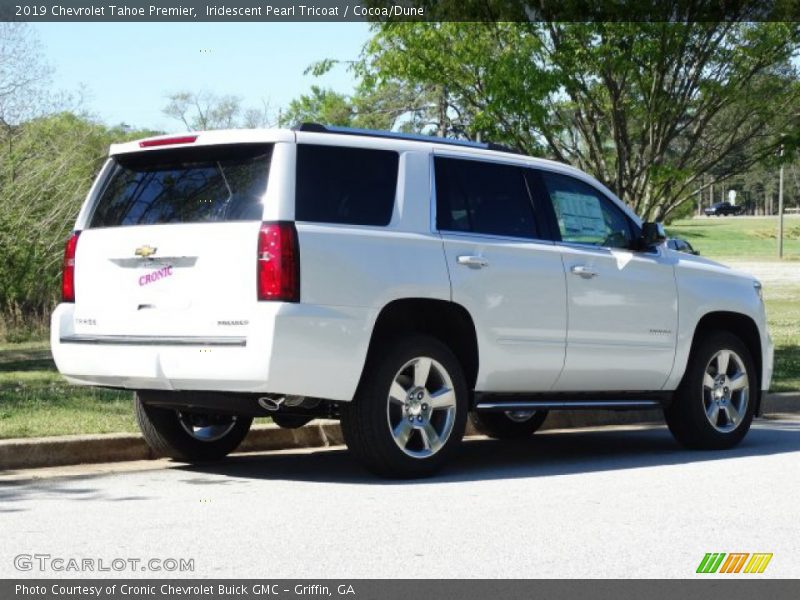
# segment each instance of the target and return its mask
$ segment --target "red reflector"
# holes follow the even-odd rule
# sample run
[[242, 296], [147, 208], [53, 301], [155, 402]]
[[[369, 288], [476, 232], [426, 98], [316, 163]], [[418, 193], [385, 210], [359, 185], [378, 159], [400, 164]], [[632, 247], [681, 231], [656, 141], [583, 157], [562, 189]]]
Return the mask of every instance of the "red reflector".
[[258, 300], [267, 301], [275, 301], [298, 302], [300, 294], [299, 267], [299, 254], [297, 233], [293, 223], [287, 222], [263, 223], [259, 231], [257, 257], [257, 286]]
[[66, 243], [65, 248], [62, 275], [62, 301], [71, 303], [75, 302], [75, 260], [78, 237], [81, 232], [77, 231], [72, 233]]
[[168, 145], [185, 144], [194, 143], [198, 136], [181, 136], [179, 137], [161, 138], [157, 139], [145, 140], [139, 142], [139, 146], [142, 148]]

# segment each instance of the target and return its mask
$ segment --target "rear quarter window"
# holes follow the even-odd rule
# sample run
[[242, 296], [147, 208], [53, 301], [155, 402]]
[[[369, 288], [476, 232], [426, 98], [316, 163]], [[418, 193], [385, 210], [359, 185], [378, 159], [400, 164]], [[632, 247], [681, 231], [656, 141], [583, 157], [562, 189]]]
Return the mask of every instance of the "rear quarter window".
[[158, 150], [114, 156], [112, 168], [99, 193], [89, 225], [95, 228], [140, 225], [261, 220], [263, 212], [263, 197], [266, 191], [273, 145], [246, 144]]
[[392, 217], [397, 186], [399, 155], [393, 151], [347, 147], [300, 144], [297, 150], [295, 220], [322, 223], [382, 226], [388, 225]]

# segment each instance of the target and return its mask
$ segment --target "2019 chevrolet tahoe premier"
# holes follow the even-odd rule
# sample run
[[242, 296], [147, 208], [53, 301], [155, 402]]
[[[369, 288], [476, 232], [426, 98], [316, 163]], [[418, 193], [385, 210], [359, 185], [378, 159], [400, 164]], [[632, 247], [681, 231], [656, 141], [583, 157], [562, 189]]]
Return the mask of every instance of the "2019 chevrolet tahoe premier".
[[237, 448], [256, 416], [271, 416], [279, 426], [298, 427], [317, 417], [340, 418], [345, 441], [354, 455], [374, 472], [389, 476], [418, 476], [435, 472], [460, 444], [468, 417], [479, 431], [496, 438], [528, 436], [540, 427], [550, 409], [632, 409], [662, 406], [669, 428], [680, 443], [693, 448], [730, 448], [745, 436], [772, 375], [772, 350], [758, 281], [703, 258], [668, 250], [661, 225], [641, 222], [615, 195], [587, 174], [563, 164], [515, 154], [488, 145], [417, 136], [306, 125], [294, 130], [210, 131], [115, 145], [85, 202], [65, 248], [62, 300], [52, 316], [52, 350], [59, 371], [73, 383], [135, 390], [134, 409], [145, 439], [154, 449], [186, 462], [218, 459]]

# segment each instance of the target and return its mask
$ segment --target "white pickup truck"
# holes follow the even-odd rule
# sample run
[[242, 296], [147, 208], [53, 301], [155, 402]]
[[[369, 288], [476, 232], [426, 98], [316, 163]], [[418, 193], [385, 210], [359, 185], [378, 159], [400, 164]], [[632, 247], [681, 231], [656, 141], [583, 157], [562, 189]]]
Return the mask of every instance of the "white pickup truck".
[[614, 194], [586, 174], [563, 164], [524, 156], [485, 144], [306, 124], [295, 130], [209, 131], [114, 145], [76, 221], [65, 251], [62, 300], [52, 316], [52, 349], [59, 371], [73, 383], [135, 390], [135, 412], [146, 440], [157, 450], [185, 461], [215, 460], [236, 449], [256, 416], [270, 416], [280, 426], [297, 427], [317, 417], [340, 418], [347, 446], [369, 469], [386, 476], [419, 476], [435, 472], [460, 443], [468, 418], [485, 434], [498, 438], [531, 435], [552, 409], [637, 409], [662, 406], [671, 431], [683, 446], [726, 449], [743, 439], [770, 383], [773, 360], [759, 281], [706, 259], [667, 249], [661, 225], [641, 222]]

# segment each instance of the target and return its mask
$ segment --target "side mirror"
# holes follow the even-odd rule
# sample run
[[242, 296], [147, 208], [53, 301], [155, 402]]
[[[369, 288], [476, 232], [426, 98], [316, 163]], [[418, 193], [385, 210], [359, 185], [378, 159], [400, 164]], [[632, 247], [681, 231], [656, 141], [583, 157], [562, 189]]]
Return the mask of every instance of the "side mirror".
[[662, 223], [658, 222], [645, 222], [642, 226], [642, 232], [640, 240], [640, 244], [642, 248], [650, 248], [664, 242], [667, 238], [665, 229]]

